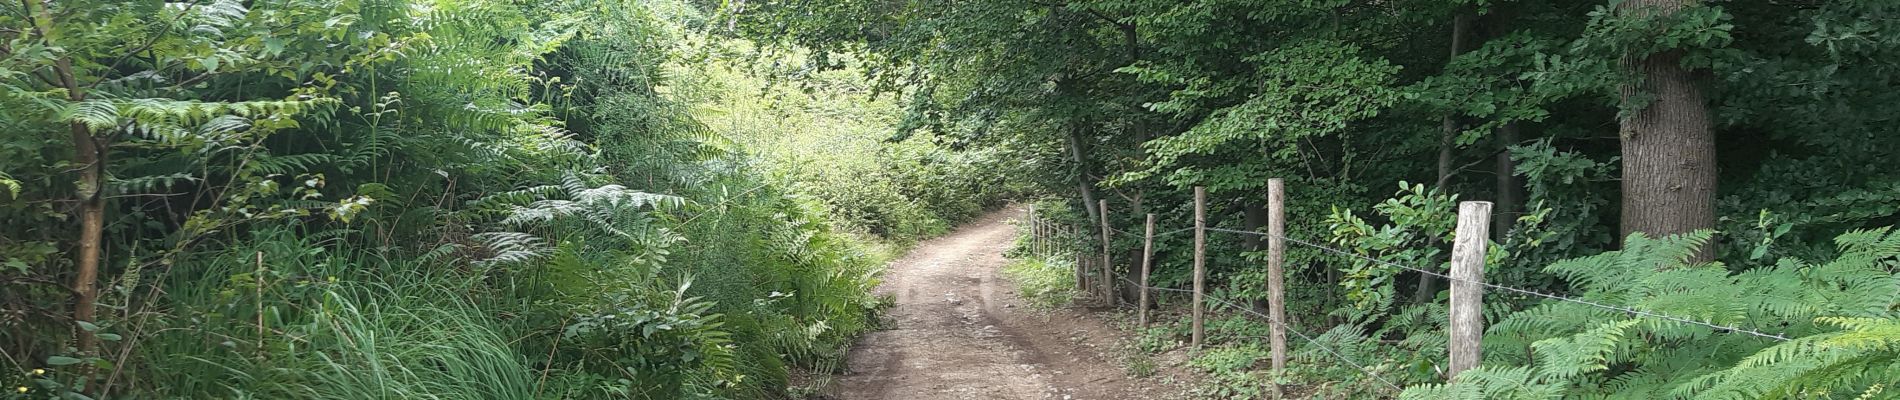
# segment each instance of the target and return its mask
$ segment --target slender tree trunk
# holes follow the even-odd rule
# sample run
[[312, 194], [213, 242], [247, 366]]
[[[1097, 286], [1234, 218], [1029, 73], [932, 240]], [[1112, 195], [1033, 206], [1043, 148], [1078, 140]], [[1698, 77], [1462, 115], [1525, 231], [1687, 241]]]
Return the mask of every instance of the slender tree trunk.
[[[1449, 112], [1441, 117], [1441, 133], [1437, 164], [1437, 174], [1436, 187], [1446, 191], [1450, 178], [1453, 173], [1452, 168], [1455, 140], [1461, 128], [1456, 115]], [[1448, 62], [1461, 54], [1464, 50], [1468, 34], [1471, 28], [1473, 18], [1467, 10], [1461, 9], [1455, 12], [1453, 19]]]
[[1098, 211], [1093, 207], [1096, 203], [1093, 185], [1089, 177], [1087, 159], [1081, 143], [1079, 127], [1070, 127], [1066, 139], [1066, 144], [1075, 162], [1074, 175], [1080, 195], [1090, 221], [1099, 221], [1100, 216]]
[[1459, 130], [1460, 125], [1453, 116], [1447, 115], [1441, 117], [1441, 132], [1436, 164], [1436, 178], [1434, 187], [1446, 191], [1452, 174], [1452, 167], [1456, 135]]
[[[1621, 89], [1622, 100], [1627, 104], [1647, 100], [1648, 104], [1635, 104], [1639, 109], [1621, 121], [1622, 189], [1622, 235], [1641, 231], [1651, 236], [1662, 236], [1713, 228], [1715, 224], [1714, 206], [1717, 174], [1715, 141], [1706, 100], [1692, 73], [1681, 65], [1683, 51], [1671, 50], [1645, 56], [1628, 56], [1621, 60], [1622, 66], [1640, 77], [1641, 81], [1625, 84]], [[1629, 0], [1618, 10], [1628, 16], [1668, 15], [1698, 2], [1694, 0]], [[1695, 257], [1704, 262], [1713, 258], [1712, 247], [1704, 246]]]
[[1492, 235], [1501, 241], [1512, 227], [1520, 212], [1522, 200], [1522, 185], [1515, 176], [1515, 164], [1508, 149], [1519, 141], [1519, 127], [1517, 122], [1508, 122], [1496, 130], [1498, 153], [1496, 157], [1496, 215], [1493, 219]]
[[[1256, 231], [1260, 228], [1266, 226], [1268, 219], [1267, 211], [1265, 205], [1255, 205], [1242, 200], [1243, 216], [1243, 230], [1250, 231]], [[1240, 235], [1242, 242], [1243, 248], [1249, 251], [1258, 251], [1264, 249], [1264, 243], [1258, 235]]]
[[[1268, 211], [1265, 204], [1255, 205], [1243, 199], [1241, 207], [1243, 208], [1243, 230], [1252, 232], [1257, 231], [1268, 224]], [[1261, 251], [1266, 249], [1266, 243], [1259, 235], [1241, 235], [1243, 248], [1249, 251]], [[1265, 298], [1251, 300], [1248, 304], [1255, 312], [1266, 313], [1270, 305]]]
[[[76, 322], [94, 322], [96, 318], [96, 306], [98, 294], [96, 286], [103, 250], [103, 230], [105, 222], [105, 200], [101, 193], [103, 173], [106, 157], [83, 124], [75, 123], [70, 127], [75, 145], [75, 162], [82, 166], [79, 179], [79, 188], [75, 194], [81, 228], [77, 243], [76, 272], [72, 286], [75, 294], [73, 316]], [[90, 351], [94, 343], [94, 333], [83, 329], [76, 329], [76, 347], [82, 352]]]
[[[74, 293], [73, 317], [76, 322], [94, 322], [96, 317], [97, 290], [96, 285], [102, 256], [103, 232], [105, 217], [105, 200], [102, 196], [107, 144], [103, 140], [93, 137], [88, 127], [81, 122], [69, 122], [69, 135], [74, 147], [74, 162], [79, 168], [78, 187], [75, 193], [80, 229], [75, 257], [75, 274], [72, 286]], [[67, 92], [68, 100], [76, 103], [86, 100], [86, 90], [78, 82], [70, 56], [63, 56], [56, 60], [53, 70], [60, 84]], [[34, 27], [42, 38], [50, 42], [55, 38], [53, 15], [50, 11], [50, 2], [42, 0], [23, 2], [35, 16]], [[90, 352], [95, 342], [94, 333], [75, 326], [76, 348], [82, 353]]]
[[[1140, 92], [1136, 92], [1130, 105], [1130, 126], [1137, 140], [1135, 144], [1138, 148], [1153, 137], [1145, 118], [1144, 102], [1139, 97]], [[1132, 23], [1121, 25], [1124, 36], [1124, 43], [1129, 66], [1134, 66], [1141, 58], [1142, 53], [1139, 44], [1137, 26]], [[1138, 216], [1146, 215], [1145, 201], [1145, 190], [1137, 185], [1130, 200], [1131, 215]], [[1142, 260], [1144, 256], [1144, 249], [1137, 247], [1130, 249], [1124, 259], [1131, 260]], [[1140, 288], [1121, 286], [1125, 290], [1116, 294], [1125, 298], [1138, 299], [1138, 294], [1129, 292]], [[1129, 90], [1140, 91], [1139, 87], [1130, 85]], [[1147, 304], [1137, 304], [1137, 307], [1147, 307]], [[1136, 267], [1131, 264], [1131, 271]]]
[[[1456, 138], [1461, 128], [1456, 115], [1449, 112], [1441, 117], [1441, 132], [1437, 163], [1437, 177], [1435, 187], [1444, 192], [1449, 192], [1449, 180], [1453, 174], [1452, 167]], [[1463, 52], [1472, 21], [1471, 12], [1461, 8], [1453, 14], [1448, 63]], [[1430, 301], [1435, 294], [1437, 279], [1429, 275], [1420, 273], [1418, 277], [1418, 282], [1413, 301], [1421, 303]]]

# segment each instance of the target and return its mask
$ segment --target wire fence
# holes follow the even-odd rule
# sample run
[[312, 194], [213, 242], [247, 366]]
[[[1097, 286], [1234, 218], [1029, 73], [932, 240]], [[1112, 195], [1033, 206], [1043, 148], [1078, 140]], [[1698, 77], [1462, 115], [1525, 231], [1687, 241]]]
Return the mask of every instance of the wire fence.
[[[1088, 252], [1106, 250], [1110, 234], [1146, 238], [1151, 244], [1153, 239], [1196, 230], [1276, 239], [1356, 262], [1366, 262], [1484, 288], [1611, 311], [1625, 315], [1704, 327], [1718, 331], [1752, 336], [1777, 341], [1789, 341], [1785, 335], [1718, 323], [1713, 321], [1665, 314], [1656, 311], [1493, 283], [1483, 281], [1481, 272], [1473, 279], [1389, 261], [1352, 251], [1344, 250], [1323, 244], [1291, 237], [1247, 230], [1239, 230], [1207, 226], [1187, 227], [1146, 234], [1138, 234], [1107, 226], [1094, 228], [1103, 244], [1101, 249], [1094, 249], [1086, 229], [1078, 229], [1074, 227], [1050, 228], [1051, 223], [1043, 219], [1032, 208], [1029, 221], [1031, 242], [1028, 246], [1042, 256], [1047, 256], [1060, 252], [1074, 252], [1077, 257], [1077, 285], [1084, 288], [1098, 287], [1111, 304], [1120, 305], [1120, 300], [1111, 285], [1099, 281], [1113, 282], [1118, 280], [1128, 287], [1143, 291], [1144, 300], [1147, 292], [1164, 292], [1196, 294], [1205, 301], [1225, 306], [1249, 316], [1261, 318], [1279, 330], [1290, 331], [1311, 346], [1352, 367], [1365, 376], [1395, 390], [1403, 391], [1403, 387], [1372, 370], [1363, 363], [1319, 341], [1288, 323], [1228, 299], [1209, 295], [1202, 291], [1145, 285], [1146, 274], [1140, 283], [1127, 277], [1113, 277], [1108, 264], [1091, 265], [1096, 262], [1109, 263], [1109, 257], [1102, 255], [1084, 255]], [[1071, 243], [1056, 245], [1047, 242], [1054, 237], [1043, 234], [1050, 232], [1067, 233], [1059, 237]], [[1453, 375], [1459, 370], [1458, 343], [1453, 343]], [[1476, 252], [1480, 271], [1484, 252], [1481, 246]], [[1197, 303], [1196, 338], [1198, 344], [1200, 327]], [[1147, 304], [1137, 304], [1143, 313], [1144, 324]], [[1458, 307], [1457, 291], [1454, 287], [1454, 309]], [[1151, 249], [1144, 249], [1144, 257], [1152, 257]], [[1454, 311], [1454, 329], [1460, 324]], [[1477, 314], [1477, 323], [1482, 324], [1482, 314]], [[1149, 273], [1145, 264], [1141, 273]], [[1468, 346], [1476, 346], [1474, 337]], [[1152, 260], [1141, 260], [1151, 266]], [[1203, 257], [1198, 248], [1196, 257]], [[1474, 307], [1483, 307], [1479, 300]], [[1280, 357], [1276, 346], [1276, 361]], [[1480, 328], [1474, 334], [1482, 333]], [[1458, 257], [1454, 255], [1454, 264]]]
[[[1313, 346], [1351, 366], [1362, 374], [1396, 390], [1403, 391], [1402, 387], [1380, 376], [1359, 362], [1330, 347], [1323, 344], [1291, 324], [1278, 321], [1247, 306], [1216, 296], [1204, 295], [1205, 299], [1215, 302], [1242, 313], [1263, 319], [1273, 324], [1278, 324], [1286, 327], [1286, 331], [1293, 333]], [[1132, 287], [1143, 289], [1170, 292], [1193, 293], [1193, 290], [1151, 286], [1145, 286], [1122, 277], [1122, 282]], [[1144, 305], [1134, 305], [1139, 307]]]
[[[1526, 295], [1589, 306], [1621, 313], [1701, 326], [1717, 330], [1745, 334], [1780, 341], [1789, 341], [1784, 335], [1764, 332], [1710, 322], [1662, 314], [1632, 307], [1618, 306], [1550, 293], [1461, 278], [1434, 271], [1378, 259], [1364, 255], [1281, 235], [1283, 240], [1318, 250], [1385, 266], [1403, 269], [1449, 280], [1475, 284], [1494, 289]], [[1214, 228], [1205, 228], [1210, 231], [1255, 235], [1266, 237], [1271, 235], [1259, 232]]]

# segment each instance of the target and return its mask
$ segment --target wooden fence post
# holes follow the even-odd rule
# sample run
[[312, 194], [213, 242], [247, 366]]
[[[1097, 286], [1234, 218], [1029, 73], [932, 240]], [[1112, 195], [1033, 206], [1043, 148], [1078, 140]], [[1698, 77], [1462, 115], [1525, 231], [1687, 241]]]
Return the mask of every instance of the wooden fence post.
[[1138, 326], [1146, 328], [1149, 321], [1148, 317], [1149, 297], [1150, 293], [1149, 284], [1153, 251], [1153, 243], [1155, 232], [1155, 214], [1150, 213], [1146, 215], [1143, 255], [1140, 272], [1138, 302], [1136, 306], [1138, 311]]
[[[1089, 280], [1087, 274], [1089, 256], [1079, 247], [1073, 250], [1073, 259], [1075, 263], [1075, 269], [1077, 288], [1079, 290], [1085, 291], [1089, 289]], [[1067, 249], [1071, 243], [1067, 242], [1073, 235], [1074, 228], [1070, 226], [1065, 225], [1060, 228], [1060, 240], [1056, 243], [1063, 249]]]
[[1040, 220], [1034, 203], [1028, 205], [1027, 210], [1027, 223], [1029, 236], [1027, 245], [1029, 254], [1033, 257], [1038, 257], [1041, 255], [1040, 248], [1040, 241], [1041, 237], [1040, 233]]
[[1193, 287], [1192, 320], [1191, 346], [1195, 349], [1199, 349], [1202, 343], [1204, 335], [1204, 307], [1205, 253], [1205, 188], [1198, 186], [1194, 188], [1195, 200], [1195, 225]]
[[1052, 255], [1052, 246], [1053, 226], [1042, 216], [1038, 215], [1040, 253], [1045, 257]]
[[1286, 329], [1283, 279], [1286, 248], [1285, 241], [1285, 197], [1283, 180], [1278, 178], [1269, 179], [1268, 220], [1268, 298], [1271, 323], [1270, 345], [1273, 371], [1278, 374], [1283, 372], [1286, 362]]
[[1119, 299], [1114, 290], [1116, 284], [1113, 273], [1113, 265], [1111, 259], [1111, 234], [1109, 222], [1108, 203], [1106, 199], [1098, 200], [1098, 206], [1100, 213], [1101, 246], [1102, 250], [1101, 281], [1099, 286], [1104, 299], [1110, 306], [1119, 306]]
[[1483, 330], [1483, 320], [1482, 301], [1485, 257], [1487, 252], [1492, 202], [1468, 201], [1460, 204], [1451, 258], [1450, 337], [1449, 349], [1450, 361], [1449, 375], [1454, 381], [1460, 372], [1479, 366], [1481, 361], [1481, 338]]

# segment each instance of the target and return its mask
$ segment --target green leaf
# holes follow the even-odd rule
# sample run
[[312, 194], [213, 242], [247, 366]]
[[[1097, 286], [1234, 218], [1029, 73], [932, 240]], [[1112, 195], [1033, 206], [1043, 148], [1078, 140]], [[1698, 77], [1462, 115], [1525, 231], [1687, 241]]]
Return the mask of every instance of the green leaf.
[[77, 364], [82, 362], [83, 360], [76, 358], [61, 356], [51, 356], [46, 361], [49, 366], [64, 366]]

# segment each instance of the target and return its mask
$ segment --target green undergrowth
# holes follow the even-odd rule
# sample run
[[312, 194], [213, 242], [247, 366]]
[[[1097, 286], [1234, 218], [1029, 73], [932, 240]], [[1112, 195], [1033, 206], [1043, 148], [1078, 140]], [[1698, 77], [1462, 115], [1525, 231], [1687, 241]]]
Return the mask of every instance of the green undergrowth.
[[1014, 258], [1003, 268], [1003, 272], [1016, 283], [1020, 293], [1032, 305], [1041, 309], [1053, 309], [1068, 305], [1078, 294], [1074, 286], [1074, 263], [1063, 257], [1022, 257]]
[[[0, 399], [766, 399], [808, 396], [843, 367], [844, 354], [890, 302], [872, 294], [885, 263], [908, 246], [1001, 205], [1016, 192], [1006, 158], [989, 151], [959, 151], [936, 137], [889, 141], [902, 111], [889, 96], [875, 97], [865, 76], [848, 69], [785, 77], [807, 55], [763, 52], [742, 40], [711, 34], [715, 9], [683, 1], [605, 2], [356, 1], [244, 2], [219, 0], [177, 7], [123, 1], [0, 5], [0, 27], [19, 26], [28, 8], [54, 7], [40, 32], [71, 33], [25, 38], [0, 28], [0, 37], [43, 51], [0, 60], [0, 71], [40, 71], [70, 62], [94, 99], [82, 103], [26, 75], [0, 73], [0, 132], [22, 132], [0, 142], [0, 339]], [[93, 317], [73, 308], [80, 224], [66, 213], [76, 194], [100, 188], [75, 183], [66, 136], [77, 125], [109, 147], [102, 247]]]

